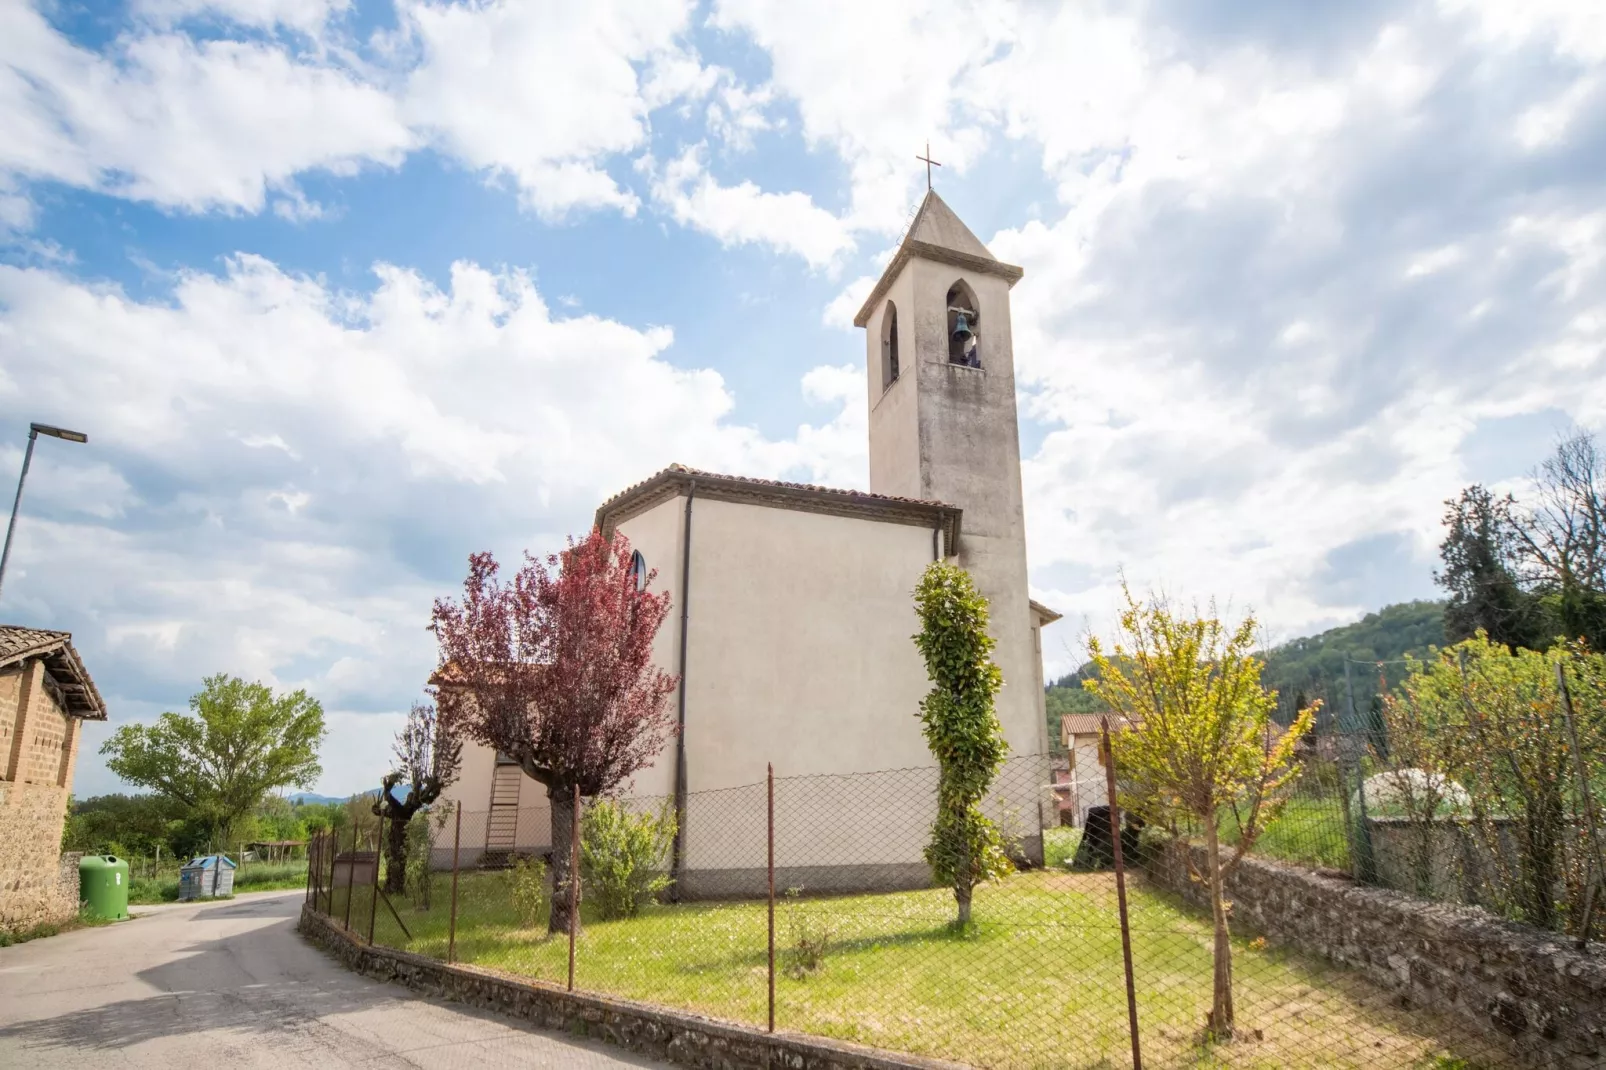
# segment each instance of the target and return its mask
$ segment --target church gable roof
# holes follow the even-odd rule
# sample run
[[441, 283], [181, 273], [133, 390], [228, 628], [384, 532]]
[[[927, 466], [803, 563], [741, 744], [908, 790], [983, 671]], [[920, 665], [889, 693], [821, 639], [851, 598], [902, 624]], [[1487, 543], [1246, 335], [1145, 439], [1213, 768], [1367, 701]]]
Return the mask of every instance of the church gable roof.
[[1003, 278], [1012, 286], [1024, 275], [1023, 269], [997, 260], [934, 190], [930, 189], [907, 233], [875, 287], [855, 317], [855, 325], [863, 328], [909, 259], [917, 257]]
[[767, 507], [784, 508], [930, 528], [942, 527], [947, 553], [956, 553], [962, 510], [947, 503], [791, 482], [727, 475], [673, 464], [645, 480], [630, 487], [604, 502], [596, 511], [595, 526], [609, 534], [621, 523], [668, 498], [677, 497], [695, 484], [695, 496]]

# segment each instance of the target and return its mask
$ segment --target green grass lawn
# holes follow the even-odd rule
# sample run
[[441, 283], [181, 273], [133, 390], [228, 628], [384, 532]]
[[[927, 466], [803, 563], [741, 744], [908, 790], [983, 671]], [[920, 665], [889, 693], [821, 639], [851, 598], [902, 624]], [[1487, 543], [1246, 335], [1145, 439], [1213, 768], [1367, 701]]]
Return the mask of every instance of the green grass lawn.
[[[1299, 796], [1289, 799], [1276, 820], [1266, 826], [1253, 848], [1253, 854], [1306, 865], [1349, 871], [1351, 866], [1341, 799], [1335, 794], [1328, 796]], [[1231, 815], [1227, 813], [1221, 824], [1223, 840], [1230, 844], [1237, 844], [1237, 827]]]
[[[974, 927], [960, 934], [951, 925], [953, 897], [943, 890], [796, 900], [777, 905], [777, 1027], [991, 1067], [1092, 1067], [1129, 1065], [1124, 980], [1112, 875], [1035, 871], [977, 890]], [[1454, 1062], [1446, 1042], [1459, 1031], [1437, 1032], [1431, 1015], [1398, 1011], [1389, 996], [1350, 973], [1240, 939], [1234, 957], [1240, 1042], [1206, 1048], [1199, 1039], [1210, 1001], [1211, 949], [1208, 919], [1134, 877], [1128, 885], [1144, 1064], [1155, 1067], [1388, 1067], [1485, 1065]], [[577, 949], [577, 987], [760, 1025], [766, 1016], [766, 911], [762, 901], [654, 906], [633, 920], [603, 922], [588, 918]], [[457, 960], [562, 984], [567, 972], [567, 940], [519, 926], [501, 874], [472, 873], [461, 878]], [[450, 878], [437, 880], [433, 911], [396, 904], [413, 935], [409, 941], [381, 903], [375, 919], [377, 942], [445, 958]], [[800, 931], [827, 937], [828, 951], [817, 971], [800, 971], [789, 951]], [[366, 934], [370, 902], [367, 889], [358, 889], [352, 908], [352, 928]], [[343, 915], [343, 896], [336, 894], [334, 915]]]
[[[234, 893], [304, 888], [307, 880], [307, 866], [304, 861], [283, 863], [247, 863], [235, 872]], [[129, 904], [154, 904], [177, 901], [179, 891], [179, 874], [176, 868], [171, 871], [153, 876], [133, 876], [129, 882]]]

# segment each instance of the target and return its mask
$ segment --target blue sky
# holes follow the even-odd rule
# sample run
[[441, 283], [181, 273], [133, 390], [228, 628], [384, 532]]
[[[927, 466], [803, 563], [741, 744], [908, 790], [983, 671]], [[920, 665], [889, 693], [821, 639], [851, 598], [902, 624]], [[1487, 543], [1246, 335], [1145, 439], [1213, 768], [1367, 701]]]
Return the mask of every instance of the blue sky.
[[[204, 674], [227, 671], [317, 693], [331, 714], [323, 792], [366, 787], [432, 664], [427, 606], [458, 583], [469, 551], [543, 550], [585, 527], [597, 501], [672, 460], [745, 474], [864, 486], [863, 339], [849, 321], [924, 190], [916, 154], [929, 138], [943, 195], [999, 257], [1027, 268], [1013, 307], [1033, 594], [1068, 614], [1045, 645], [1051, 673], [1078, 661], [1083, 635], [1108, 623], [1122, 569], [1135, 586], [1256, 611], [1273, 640], [1336, 624], [1390, 601], [1429, 595], [1442, 501], [1475, 479], [1516, 490], [1561, 431], [1606, 426], [1606, 16], [1596, 2], [1468, 0], [1267, 4], [1190, 0], [1062, 5], [650, 0], [578, 3], [296, 0], [9, 1], [0, 13], [0, 470], [16, 472], [30, 419], [87, 430], [88, 448], [47, 441], [36, 456], [0, 619], [72, 631], [118, 722], [179, 708]], [[86, 736], [79, 793], [115, 787], [94, 751], [109, 727]]]

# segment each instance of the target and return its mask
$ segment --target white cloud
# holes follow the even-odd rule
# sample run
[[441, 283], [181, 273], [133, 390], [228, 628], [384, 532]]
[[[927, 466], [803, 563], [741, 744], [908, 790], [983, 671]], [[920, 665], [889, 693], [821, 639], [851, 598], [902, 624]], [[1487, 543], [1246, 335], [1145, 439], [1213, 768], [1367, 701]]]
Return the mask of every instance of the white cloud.
[[[508, 558], [585, 528], [598, 501], [675, 459], [714, 470], [819, 481], [863, 482], [862, 377], [850, 368], [811, 372], [802, 388], [828, 415], [790, 439], [773, 439], [728, 419], [734, 400], [717, 372], [669, 364], [673, 333], [585, 315], [557, 316], [525, 275], [458, 263], [444, 289], [399, 266], [380, 265], [372, 292], [344, 292], [256, 257], [236, 256], [222, 274], [182, 273], [170, 298], [139, 299], [44, 268], [0, 267], [0, 407], [88, 429], [91, 444], [38, 453], [6, 588], [8, 616], [71, 629], [97, 675], [120, 685], [108, 698], [115, 716], [181, 703], [203, 673], [222, 669], [282, 686], [307, 686], [334, 710], [402, 710], [434, 663], [425, 624], [431, 600], [458, 583], [466, 553], [487, 547]], [[0, 467], [16, 467], [15, 450], [0, 453]]]
[[897, 228], [916, 182], [910, 158], [927, 137], [950, 173], [963, 172], [980, 154], [987, 140], [962, 106], [956, 86], [1004, 43], [1015, 15], [1009, 5], [988, 0], [941, 4], [928, 0], [896, 4], [866, 4], [840, 0], [801, 5], [775, 0], [716, 0], [710, 22], [721, 29], [744, 32], [769, 54], [773, 66], [772, 87], [797, 103], [806, 142], [832, 148], [851, 169], [852, 205], [845, 218], [850, 227], [886, 233]]
[[10, 4], [0, 8], [0, 110], [7, 131], [0, 138], [0, 172], [28, 180], [51, 180], [184, 210], [260, 211], [270, 188], [291, 189], [294, 176], [312, 169], [348, 175], [367, 163], [397, 164], [414, 142], [389, 96], [345, 71], [298, 58], [270, 44], [225, 40], [195, 41], [178, 33], [122, 37], [105, 56], [67, 42], [32, 7]]
[[[611, 2], [580, 5], [537, 5], [500, 0], [472, 7], [410, 0], [399, 5], [399, 13], [422, 52], [422, 62], [408, 75], [405, 108], [411, 122], [429, 131], [446, 150], [472, 167], [513, 179], [524, 202], [545, 216], [559, 216], [572, 209], [609, 207], [633, 214], [638, 200], [611, 178], [598, 161], [642, 146], [646, 139], [648, 105], [637, 66], [672, 49], [688, 18], [684, 0], [652, 0], [646, 3]], [[653, 90], [660, 101], [698, 87], [699, 81], [684, 55], [660, 70]]]
[[814, 268], [828, 267], [854, 248], [854, 240], [842, 222], [802, 192], [773, 193], [764, 191], [748, 180], [733, 186], [722, 186], [707, 172], [700, 147], [692, 147], [652, 177], [652, 195], [655, 203], [670, 213], [677, 222], [709, 234], [726, 246], [760, 243], [800, 257]]
[[350, 9], [352, 0], [135, 0], [134, 9], [140, 15], [158, 24], [169, 24], [199, 16], [211, 16], [245, 26], [266, 29], [281, 25], [315, 37], [321, 32], [328, 21]]

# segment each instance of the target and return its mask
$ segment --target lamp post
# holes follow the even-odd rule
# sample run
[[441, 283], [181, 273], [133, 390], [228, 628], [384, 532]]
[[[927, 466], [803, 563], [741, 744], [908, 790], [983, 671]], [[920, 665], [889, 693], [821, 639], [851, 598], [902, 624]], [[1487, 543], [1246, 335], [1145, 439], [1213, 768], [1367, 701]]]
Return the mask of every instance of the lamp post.
[[36, 440], [40, 434], [76, 443], [87, 443], [88, 439], [86, 434], [39, 423], [31, 423], [24, 459], [3, 550], [0, 554], [0, 586], [2, 586], [14, 534], [24, 486]]

